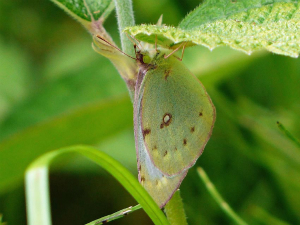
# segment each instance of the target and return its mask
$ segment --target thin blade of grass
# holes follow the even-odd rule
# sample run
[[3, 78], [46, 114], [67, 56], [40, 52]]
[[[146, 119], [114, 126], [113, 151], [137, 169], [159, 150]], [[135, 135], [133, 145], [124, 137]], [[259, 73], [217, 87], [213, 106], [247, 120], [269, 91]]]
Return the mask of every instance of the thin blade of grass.
[[283, 125], [283, 124], [278, 121], [277, 123], [278, 127], [286, 136], [287, 137], [293, 142], [300, 148], [300, 141], [291, 134]]
[[200, 177], [204, 183], [207, 189], [210, 194], [228, 217], [234, 222], [239, 225], [247, 225], [247, 223], [240, 218], [233, 210], [228, 204], [228, 203], [224, 201], [224, 200], [215, 187], [203, 169], [203, 168], [198, 167], [197, 170], [198, 173]]
[[121, 210], [112, 214], [101, 218], [93, 221], [85, 225], [98, 225], [106, 223], [123, 217], [133, 212], [142, 208], [141, 205], [137, 205], [133, 207], [131, 207], [131, 206], [127, 208]]
[[269, 225], [267, 224], [278, 225], [291, 225], [288, 223], [287, 222], [275, 217], [267, 212], [267, 211], [262, 208], [257, 206], [253, 206], [251, 209], [251, 215], [259, 222], [257, 223], [264, 225], [262, 224]]
[[51, 217], [50, 202], [49, 192], [48, 173], [48, 168], [46, 164], [45, 166], [41, 166], [35, 167], [27, 171], [25, 180], [26, 190], [26, 197], [27, 219], [29, 225], [52, 225]]

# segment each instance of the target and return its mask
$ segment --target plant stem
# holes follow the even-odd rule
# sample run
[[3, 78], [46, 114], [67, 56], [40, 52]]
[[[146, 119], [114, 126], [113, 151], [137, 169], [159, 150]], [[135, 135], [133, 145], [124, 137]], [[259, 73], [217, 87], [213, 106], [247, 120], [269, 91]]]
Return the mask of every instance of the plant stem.
[[187, 225], [186, 217], [183, 205], [182, 199], [180, 195], [180, 191], [178, 190], [177, 190], [171, 199], [166, 205], [164, 209], [165, 212], [168, 220], [170, 224], [175, 225]]
[[232, 219], [236, 224], [241, 225], [247, 225], [247, 223], [240, 218], [233, 210], [224, 200], [218, 192], [217, 190], [203, 169], [199, 167], [197, 170], [200, 177], [204, 183], [207, 189], [211, 195], [219, 205], [224, 212], [228, 215], [228, 217]]
[[120, 36], [121, 40], [122, 50], [126, 53], [130, 55], [134, 56], [134, 50], [133, 45], [129, 39], [123, 31], [126, 27], [130, 26], [134, 26], [135, 23], [134, 18], [132, 5], [132, 1], [130, 0], [114, 0], [116, 11]]

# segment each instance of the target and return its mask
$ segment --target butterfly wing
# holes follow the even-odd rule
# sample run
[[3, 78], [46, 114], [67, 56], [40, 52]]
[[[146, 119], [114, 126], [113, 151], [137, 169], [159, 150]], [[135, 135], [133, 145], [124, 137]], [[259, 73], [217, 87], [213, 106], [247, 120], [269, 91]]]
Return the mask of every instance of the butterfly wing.
[[141, 127], [140, 142], [143, 142], [148, 155], [155, 166], [162, 174], [169, 176], [179, 175], [189, 168], [194, 165], [196, 161], [201, 154], [207, 142], [211, 135], [215, 119], [215, 109], [213, 104], [205, 89], [198, 79], [177, 59], [173, 55], [167, 59], [162, 58], [155, 62], [156, 66], [148, 70], [147, 75], [143, 80], [139, 92], [140, 94], [138, 103], [140, 104], [138, 121]]
[[139, 181], [144, 187], [152, 197], [161, 209], [166, 204], [180, 185], [187, 173], [187, 170], [178, 175], [171, 177], [165, 175], [155, 167], [146, 149], [143, 136], [140, 117], [141, 107], [141, 101], [143, 94], [139, 91], [143, 80], [144, 80], [145, 72], [143, 75], [143, 71], [140, 70], [140, 72], [138, 76], [135, 94], [134, 117], [134, 126], [138, 163]]

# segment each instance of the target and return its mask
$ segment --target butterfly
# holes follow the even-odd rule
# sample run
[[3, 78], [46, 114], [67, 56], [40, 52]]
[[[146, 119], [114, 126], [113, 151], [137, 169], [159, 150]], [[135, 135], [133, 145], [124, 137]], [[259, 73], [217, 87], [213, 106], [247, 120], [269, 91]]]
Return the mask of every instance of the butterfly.
[[148, 51], [138, 51], [136, 55], [139, 67], [139, 71], [135, 88], [134, 111], [134, 123], [135, 139], [138, 161], [139, 181], [149, 193], [161, 208], [166, 204], [180, 185], [187, 173], [189, 168], [193, 166], [203, 151], [205, 146], [211, 135], [215, 120], [216, 115], [215, 108], [203, 85], [199, 81], [176, 56], [168, 54], [168, 50], [156, 50], [154, 54]]
[[[138, 72], [135, 83], [134, 106], [134, 128], [138, 170], [138, 177], [139, 181], [153, 198], [160, 208], [163, 208], [178, 188], [186, 175], [189, 168], [193, 166], [203, 151], [206, 144], [211, 136], [216, 116], [215, 108], [211, 100], [204, 87], [201, 83], [173, 53], [169, 54], [169, 49], [160, 49], [154, 48], [147, 44], [144, 44], [141, 50], [136, 51], [136, 62], [138, 66]], [[105, 51], [101, 53], [107, 56], [107, 48], [113, 48], [108, 51], [113, 55], [107, 58], [121, 58], [118, 54], [122, 51], [99, 36], [93, 39], [97, 50], [100, 54], [105, 45]]]

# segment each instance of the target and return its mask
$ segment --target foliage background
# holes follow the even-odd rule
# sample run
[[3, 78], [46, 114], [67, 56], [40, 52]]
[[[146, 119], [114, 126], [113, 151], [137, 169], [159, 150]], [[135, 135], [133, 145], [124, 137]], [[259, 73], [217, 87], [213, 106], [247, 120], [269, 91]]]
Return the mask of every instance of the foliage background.
[[[109, 61], [92, 50], [90, 36], [80, 25], [49, 1], [27, 0], [0, 1], [0, 175], [10, 177], [10, 171], [6, 166], [21, 170], [21, 165], [30, 161], [46, 151], [74, 144], [91, 144], [106, 152], [118, 160], [136, 175], [136, 161], [132, 122], [132, 108], [125, 85]], [[194, 47], [186, 50], [183, 61], [205, 85], [217, 109], [217, 120], [212, 137], [197, 164], [204, 168], [220, 192], [236, 211], [251, 224], [269, 224], [274, 217], [295, 224], [300, 222], [299, 210], [300, 206], [300, 150], [281, 134], [275, 122], [280, 121], [296, 136], [300, 137], [300, 87], [300, 69], [299, 60], [262, 52], [250, 56], [225, 48], [218, 48], [212, 52], [202, 47]], [[50, 178], [51, 186], [52, 215], [54, 224], [83, 224], [136, 203], [117, 182], [89, 162], [80, 158], [67, 158], [55, 164]], [[209, 195], [193, 167], [182, 184], [181, 189], [189, 224], [231, 224]], [[186, 14], [198, 5], [199, 1], [179, 1], [175, 0], [153, 1], [133, 1], [136, 23], [154, 23], [164, 13], [164, 23], [176, 26]], [[0, 212], [4, 214], [3, 220], [11, 224], [26, 224], [24, 188], [21, 175], [12, 182], [0, 183]], [[111, 224], [152, 224], [141, 210]], [[115, 15], [113, 13], [105, 23], [107, 29], [119, 45]], [[99, 113], [99, 117], [90, 115], [96, 108], [105, 109], [108, 113]], [[80, 116], [74, 119], [74, 114]]]

